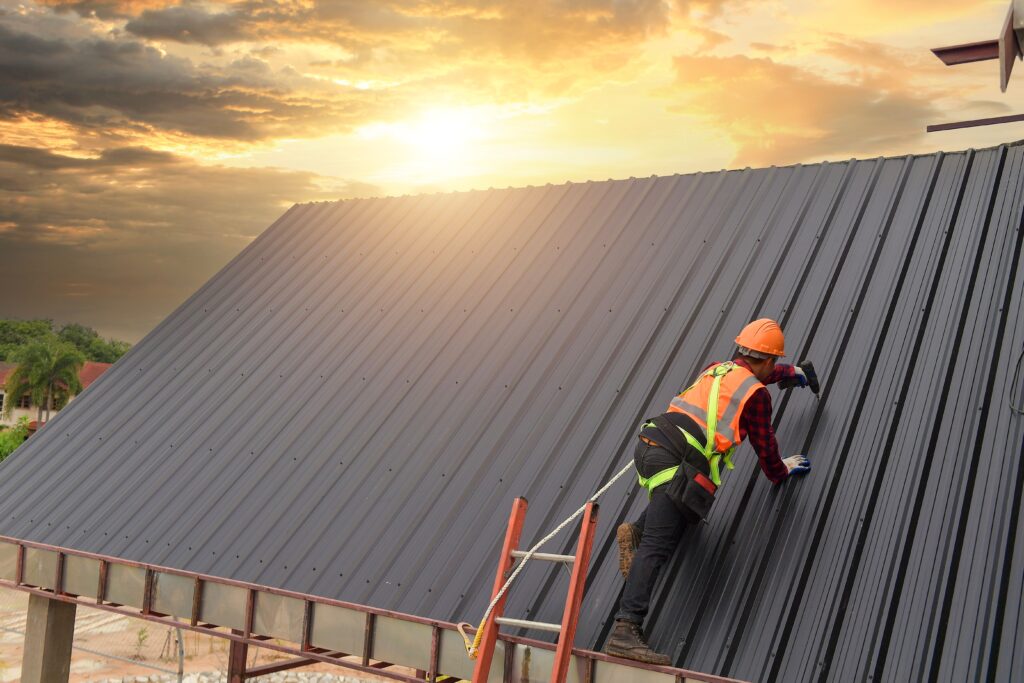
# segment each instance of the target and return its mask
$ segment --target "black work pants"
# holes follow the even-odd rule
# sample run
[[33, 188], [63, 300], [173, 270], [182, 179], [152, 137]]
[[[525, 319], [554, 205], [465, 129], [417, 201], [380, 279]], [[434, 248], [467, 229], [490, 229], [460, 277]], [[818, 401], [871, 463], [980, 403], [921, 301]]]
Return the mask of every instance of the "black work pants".
[[666, 485], [661, 485], [653, 491], [649, 504], [635, 523], [640, 529], [642, 538], [636, 551], [620, 602], [616, 618], [642, 625], [648, 612], [651, 596], [660, 570], [674, 552], [681, 538], [686, 525], [695, 520], [683, 514], [664, 492]]

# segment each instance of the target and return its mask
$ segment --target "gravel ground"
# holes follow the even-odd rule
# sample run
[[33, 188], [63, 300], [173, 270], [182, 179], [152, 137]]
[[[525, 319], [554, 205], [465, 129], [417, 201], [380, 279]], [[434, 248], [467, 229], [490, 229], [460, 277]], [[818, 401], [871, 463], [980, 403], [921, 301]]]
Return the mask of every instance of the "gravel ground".
[[[287, 672], [282, 672], [276, 674], [247, 679], [261, 683], [364, 683], [367, 679], [323, 673]], [[155, 675], [153, 676], [133, 676], [118, 678], [99, 679], [93, 683], [177, 683], [177, 676]], [[216, 672], [189, 673], [183, 677], [183, 683], [226, 683], [227, 677], [224, 673]]]
[[[178, 658], [176, 636], [172, 629], [103, 611], [81, 606], [77, 610], [70, 683], [177, 683]], [[0, 588], [0, 683], [15, 683], [19, 680], [26, 618], [27, 594]], [[225, 683], [229, 640], [183, 630], [182, 635], [185, 655], [183, 683]], [[270, 683], [384, 683], [388, 678], [359, 674], [325, 663], [317, 663], [299, 670], [293, 670], [248, 680]], [[265, 649], [250, 647], [248, 667], [262, 666], [288, 660], [291, 656]]]

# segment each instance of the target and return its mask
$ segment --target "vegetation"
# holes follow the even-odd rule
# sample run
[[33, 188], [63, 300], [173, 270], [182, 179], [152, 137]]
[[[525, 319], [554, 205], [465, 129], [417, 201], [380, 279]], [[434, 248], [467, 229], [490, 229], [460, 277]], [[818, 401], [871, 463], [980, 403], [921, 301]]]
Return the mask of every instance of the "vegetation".
[[148, 630], [146, 626], [141, 626], [136, 633], [135, 652], [132, 657], [134, 659], [138, 661], [144, 660], [143, 649], [149, 636]]
[[62, 341], [72, 344], [85, 356], [86, 360], [107, 363], [114, 363], [124, 355], [131, 347], [129, 343], [112, 339], [106, 340], [100, 338], [97, 332], [91, 328], [76, 323], [72, 323], [63, 326], [58, 333], [58, 338]]
[[27, 417], [22, 417], [14, 427], [4, 429], [0, 427], [0, 463], [28, 438], [28, 429], [29, 421]]
[[114, 363], [131, 348], [131, 343], [109, 339], [104, 339], [92, 328], [76, 323], [67, 324], [57, 329], [52, 320], [22, 320], [0, 319], [0, 361], [14, 362], [13, 358], [19, 350], [36, 341], [54, 341], [67, 343], [73, 346], [89, 361]]
[[85, 361], [114, 363], [132, 347], [126, 342], [101, 338], [94, 329], [77, 323], [66, 324], [57, 329], [52, 320], [26, 320], [0, 319], [0, 360], [18, 365], [0, 388], [5, 395], [3, 402], [3, 418], [10, 419], [14, 409], [26, 395], [38, 409], [38, 421], [48, 420], [52, 411], [61, 410], [71, 397], [83, 389], [78, 376]]
[[38, 421], [44, 422], [43, 411], [45, 407], [45, 420], [49, 420], [51, 411], [62, 407], [71, 397], [82, 390], [79, 373], [85, 361], [84, 355], [72, 344], [51, 339], [46, 339], [32, 342], [14, 352], [12, 360], [17, 363], [17, 367], [8, 377], [4, 386], [5, 399], [3, 409], [5, 418], [11, 418], [14, 408], [23, 396], [28, 395], [34, 405], [38, 406]]

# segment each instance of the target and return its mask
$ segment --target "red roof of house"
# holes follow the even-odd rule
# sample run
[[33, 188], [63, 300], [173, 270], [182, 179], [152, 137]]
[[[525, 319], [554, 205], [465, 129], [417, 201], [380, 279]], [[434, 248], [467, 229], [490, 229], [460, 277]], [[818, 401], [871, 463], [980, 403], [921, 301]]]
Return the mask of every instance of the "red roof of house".
[[0, 386], [6, 383], [7, 378], [12, 371], [16, 368], [15, 364], [0, 361]]
[[[79, 378], [84, 390], [100, 377], [113, 364], [88, 361], [86, 361], [79, 373]], [[0, 387], [6, 382], [7, 378], [14, 370], [17, 366], [14, 364], [0, 361]]]
[[79, 378], [83, 386], [83, 390], [87, 388], [103, 374], [106, 370], [110, 368], [112, 364], [98, 362], [86, 361], [79, 373]]

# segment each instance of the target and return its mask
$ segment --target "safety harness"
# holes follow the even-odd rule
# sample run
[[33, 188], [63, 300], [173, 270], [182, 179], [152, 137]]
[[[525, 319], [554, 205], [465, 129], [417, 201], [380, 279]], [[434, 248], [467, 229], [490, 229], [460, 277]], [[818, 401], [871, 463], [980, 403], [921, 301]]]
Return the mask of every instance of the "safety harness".
[[[735, 446], [723, 453], [715, 450], [715, 434], [717, 429], [719, 393], [722, 379], [738, 366], [730, 361], [713, 366], [701, 374], [690, 387], [680, 393], [684, 394], [694, 388], [699, 381], [708, 375], [714, 378], [710, 392], [707, 413], [707, 442], [703, 445], [688, 431], [674, 424], [664, 415], [649, 419], [643, 427], [656, 427], [681, 457], [686, 458], [687, 449], [677, 437], [680, 432], [691, 447], [703, 455], [709, 468], [710, 479], [715, 488], [721, 485], [720, 466], [722, 461], [729, 470], [735, 469], [732, 459]], [[659, 471], [647, 479], [638, 473], [639, 484], [648, 490], [649, 495], [659, 486], [673, 480], [680, 466], [678, 465]]]

